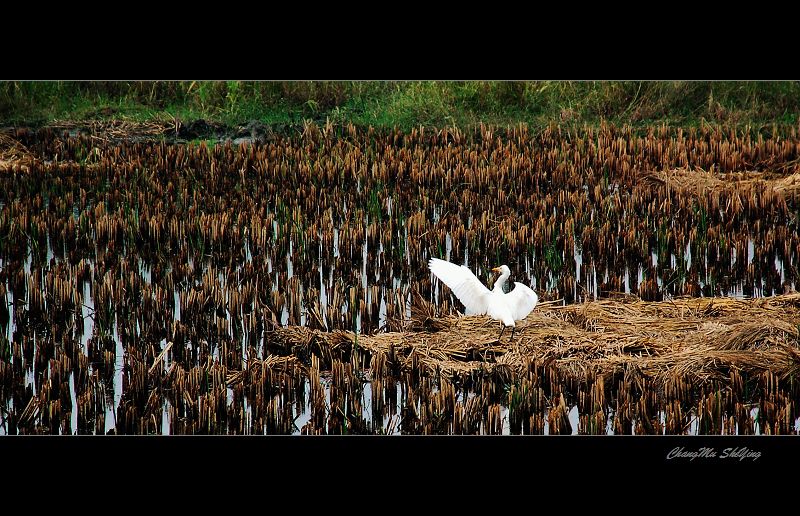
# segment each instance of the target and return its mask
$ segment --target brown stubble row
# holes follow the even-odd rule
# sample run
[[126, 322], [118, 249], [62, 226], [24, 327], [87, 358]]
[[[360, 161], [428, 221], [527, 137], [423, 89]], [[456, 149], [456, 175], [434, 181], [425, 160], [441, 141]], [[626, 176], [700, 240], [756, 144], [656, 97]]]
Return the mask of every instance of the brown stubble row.
[[[353, 330], [358, 319], [362, 333], [371, 333], [379, 327], [383, 308], [388, 330], [402, 330], [412, 286], [429, 297], [433, 287], [424, 262], [443, 253], [450, 235], [453, 261], [480, 263], [482, 268], [508, 262], [522, 281], [534, 280], [543, 299], [587, 300], [595, 267], [600, 297], [623, 290], [624, 270], [629, 269], [629, 289], [650, 301], [667, 294], [723, 294], [738, 285], [745, 292], [782, 293], [795, 281], [798, 250], [795, 177], [798, 154], [797, 128], [737, 132], [706, 126], [688, 131], [657, 127], [644, 134], [609, 126], [569, 132], [554, 126], [536, 133], [523, 126], [508, 129], [380, 131], [307, 125], [302, 134], [287, 135], [262, 144], [187, 145], [149, 142], [117, 142], [88, 136], [68, 137], [49, 131], [4, 134], [0, 220], [1, 285], [14, 302], [5, 318], [16, 328], [2, 355], [2, 401], [13, 399], [14, 412], [25, 410], [35, 397], [49, 432], [57, 431], [69, 412], [68, 374], [73, 371], [80, 412], [79, 427], [102, 427], [99, 407], [110, 400], [117, 358], [115, 328], [124, 350], [123, 406], [117, 417], [132, 431], [151, 430], [167, 390], [157, 388], [162, 369], [147, 374], [168, 344], [169, 369], [178, 376], [219, 366], [230, 372], [243, 370], [283, 346], [273, 332], [283, 323], [327, 330]], [[267, 408], [267, 398], [245, 411], [244, 391], [197, 401], [209, 392], [190, 390], [168, 402], [177, 431], [214, 431], [214, 422], [243, 421], [258, 408], [262, 423], [249, 428], [289, 428], [278, 405]], [[468, 414], [481, 412], [496, 428], [496, 414], [463, 407], [459, 409], [460, 428], [472, 428]], [[682, 262], [687, 244], [693, 257], [685, 271], [670, 264], [671, 253]], [[461, 305], [440, 289], [440, 308], [447, 312]], [[28, 368], [35, 372], [37, 393], [21, 388]], [[297, 401], [302, 390], [284, 385], [281, 397]], [[345, 395], [333, 414], [357, 410]], [[92, 335], [82, 336], [85, 310], [95, 326]], [[576, 273], [574, 247], [580, 248], [583, 263]], [[785, 264], [783, 282], [775, 265], [776, 258]], [[524, 255], [536, 257], [527, 276]], [[545, 419], [520, 424], [543, 429]], [[750, 239], [755, 250], [752, 262], [746, 260]], [[94, 309], [84, 308], [86, 287]], [[238, 416], [221, 416], [234, 405]], [[564, 430], [555, 417], [549, 428]], [[379, 391], [393, 390], [383, 379]], [[547, 400], [557, 412], [559, 398]], [[46, 259], [49, 242], [55, 260]], [[635, 271], [644, 270], [641, 285]]]

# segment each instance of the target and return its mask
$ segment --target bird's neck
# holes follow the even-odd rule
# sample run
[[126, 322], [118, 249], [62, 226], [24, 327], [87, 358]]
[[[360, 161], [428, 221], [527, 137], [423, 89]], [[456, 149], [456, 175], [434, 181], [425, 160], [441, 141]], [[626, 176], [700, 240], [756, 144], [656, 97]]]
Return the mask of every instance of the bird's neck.
[[503, 273], [495, 282], [493, 289], [494, 292], [504, 293], [504, 286], [506, 282], [510, 275], [510, 274]]

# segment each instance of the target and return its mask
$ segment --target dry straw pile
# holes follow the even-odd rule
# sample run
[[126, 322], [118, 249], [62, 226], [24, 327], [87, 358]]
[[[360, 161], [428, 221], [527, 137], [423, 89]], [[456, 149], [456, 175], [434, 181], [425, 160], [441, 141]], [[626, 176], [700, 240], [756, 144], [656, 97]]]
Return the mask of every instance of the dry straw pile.
[[542, 305], [518, 325], [517, 335], [512, 341], [507, 334], [498, 340], [499, 324], [485, 316], [436, 316], [435, 308], [417, 295], [407, 331], [361, 335], [343, 331], [328, 333], [301, 327], [278, 328], [273, 332], [277, 348], [298, 356], [314, 355], [329, 363], [335, 358], [348, 360], [354, 349], [401, 372], [414, 370], [423, 375], [439, 375], [461, 383], [474, 374], [494, 375], [512, 384], [525, 374], [531, 361], [552, 364], [565, 381], [578, 382], [602, 376], [608, 382], [634, 368], [641, 374], [655, 380], [662, 386], [678, 376], [695, 386], [715, 380], [728, 381], [732, 369], [752, 376], [769, 371], [782, 381], [800, 375], [800, 346], [798, 331], [800, 320], [800, 293], [770, 297], [743, 301], [731, 298], [685, 298], [659, 302], [646, 302], [636, 299], [607, 299], [581, 304], [562, 306], [551, 303]]
[[[518, 337], [512, 340], [507, 335], [498, 341], [498, 324], [484, 316], [436, 316], [436, 309], [417, 295], [405, 331], [368, 335], [339, 331], [328, 333], [296, 326], [274, 330], [275, 352], [293, 358], [313, 357], [313, 370], [344, 365], [367, 364], [373, 390], [389, 400], [394, 378], [407, 385], [406, 411], [401, 413], [403, 431], [413, 433], [503, 433], [500, 407], [507, 407], [511, 433], [587, 433], [654, 434], [708, 433], [712, 434], [795, 433], [800, 351], [798, 328], [800, 321], [800, 293], [743, 301], [730, 298], [688, 298], [649, 303], [634, 298], [607, 300], [564, 306], [544, 304], [519, 325]], [[577, 429], [567, 416], [571, 405], [578, 405], [579, 419]], [[391, 407], [373, 407], [373, 418], [393, 414]], [[321, 423], [309, 424], [308, 433], [324, 433]], [[375, 428], [350, 422], [357, 429], [372, 432]]]

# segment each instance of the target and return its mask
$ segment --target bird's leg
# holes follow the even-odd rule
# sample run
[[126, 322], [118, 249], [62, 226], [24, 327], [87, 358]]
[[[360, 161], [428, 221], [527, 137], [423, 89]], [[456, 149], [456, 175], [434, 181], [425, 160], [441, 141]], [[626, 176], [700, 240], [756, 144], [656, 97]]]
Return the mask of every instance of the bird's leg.
[[514, 335], [516, 327], [515, 325], [513, 328], [512, 326], [512, 330], [511, 339], [509, 340], [513, 340], [514, 339]]
[[500, 334], [498, 338], [498, 341], [501, 338], [504, 331], [506, 327], [501, 321], [501, 330]]

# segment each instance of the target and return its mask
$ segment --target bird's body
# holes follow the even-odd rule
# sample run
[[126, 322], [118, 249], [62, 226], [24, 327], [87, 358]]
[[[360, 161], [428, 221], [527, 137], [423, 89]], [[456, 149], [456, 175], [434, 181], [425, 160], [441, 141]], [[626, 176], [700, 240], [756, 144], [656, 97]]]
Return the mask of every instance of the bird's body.
[[516, 321], [524, 319], [535, 307], [538, 301], [538, 295], [527, 286], [515, 281], [515, 288], [508, 293], [504, 292], [503, 287], [510, 275], [510, 270], [505, 264], [492, 270], [501, 273], [492, 290], [483, 285], [478, 279], [467, 267], [454, 264], [440, 259], [432, 258], [429, 262], [429, 267], [433, 274], [451, 289], [456, 296], [465, 306], [468, 313], [479, 314], [486, 314], [493, 318], [502, 322], [504, 331], [506, 326], [512, 327], [512, 339]]

